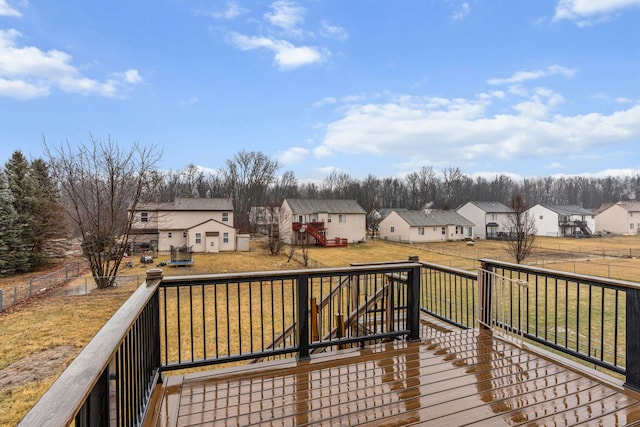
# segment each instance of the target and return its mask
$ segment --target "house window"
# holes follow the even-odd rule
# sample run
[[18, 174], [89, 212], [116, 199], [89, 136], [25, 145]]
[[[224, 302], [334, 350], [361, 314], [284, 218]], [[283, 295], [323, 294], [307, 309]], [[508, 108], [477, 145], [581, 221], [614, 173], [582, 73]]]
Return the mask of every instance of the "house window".
[[298, 218], [298, 222], [300, 223], [304, 223], [304, 219], [303, 215], [299, 215]]
[[195, 233], [195, 243], [197, 244], [201, 244], [202, 241], [201, 237], [201, 233]]
[[223, 233], [223, 241], [224, 243], [228, 243], [229, 241], [229, 234], [230, 233], [227, 232]]
[[183, 231], [182, 236], [183, 238], [187, 238], [188, 234], [187, 231]]
[[441, 234], [444, 235], [446, 234], [446, 227], [442, 227], [441, 230]]
[[491, 215], [491, 219], [494, 221], [497, 221], [497, 215], [496, 213], [492, 213]]
[[141, 215], [141, 222], [148, 222], [148, 212], [142, 212]]
[[395, 227], [393, 226], [390, 227], [390, 232], [393, 233], [395, 232]]
[[344, 215], [340, 214], [339, 217], [339, 223], [346, 223], [346, 215]]
[[543, 215], [540, 215], [539, 218], [541, 220], [543, 220]]
[[173, 233], [171, 232], [167, 232], [167, 238], [169, 238], [169, 239], [173, 237]]
[[424, 227], [419, 227], [418, 229], [418, 233], [419, 235], [423, 235], [425, 234], [425, 230]]
[[630, 229], [633, 230], [634, 229], [634, 225], [632, 222], [630, 225]]
[[229, 218], [229, 213], [227, 212], [222, 212], [222, 221], [224, 222], [228, 222]]
[[437, 232], [437, 227], [433, 227], [433, 232]]
[[332, 219], [331, 214], [328, 214], [328, 217], [327, 222], [330, 223], [331, 223]]

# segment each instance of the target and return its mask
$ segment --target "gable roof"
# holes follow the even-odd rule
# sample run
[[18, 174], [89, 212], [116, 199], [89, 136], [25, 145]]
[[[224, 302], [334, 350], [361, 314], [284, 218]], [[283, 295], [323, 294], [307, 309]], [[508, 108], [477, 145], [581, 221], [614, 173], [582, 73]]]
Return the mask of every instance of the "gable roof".
[[470, 203], [487, 213], [508, 213], [512, 212], [512, 209], [502, 203], [493, 201], [471, 201], [467, 202]]
[[454, 211], [448, 210], [438, 210], [435, 209], [426, 211], [416, 210], [401, 210], [395, 211], [407, 224], [413, 227], [420, 226], [445, 226], [449, 225], [466, 226], [474, 226], [473, 223]]
[[576, 205], [552, 205], [540, 204], [540, 206], [544, 207], [560, 215], [566, 216], [571, 215], [594, 215], [593, 211], [588, 209], [583, 208]]
[[285, 199], [291, 210], [295, 214], [331, 213], [340, 214], [366, 214], [365, 210], [358, 204], [356, 200], [348, 199]]
[[234, 230], [233, 229], [235, 228], [228, 224], [218, 221], [214, 219], [209, 219], [194, 225], [188, 227], [187, 229], [190, 230], [208, 223], [213, 223], [226, 228]]
[[619, 206], [629, 212], [636, 212], [640, 211], [640, 202], [624, 201], [620, 201], [618, 202], [610, 205], [603, 209], [597, 211], [599, 212], [604, 211], [610, 207], [615, 206]]
[[177, 198], [173, 202], [159, 203], [143, 203], [139, 204], [136, 210], [139, 211], [143, 210], [158, 211], [233, 211], [233, 204], [230, 198]]

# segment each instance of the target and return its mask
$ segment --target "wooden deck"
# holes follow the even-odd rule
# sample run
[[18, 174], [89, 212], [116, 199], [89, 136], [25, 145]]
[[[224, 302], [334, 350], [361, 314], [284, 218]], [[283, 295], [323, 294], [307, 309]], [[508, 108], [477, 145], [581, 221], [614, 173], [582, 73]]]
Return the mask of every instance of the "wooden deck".
[[291, 359], [170, 377], [156, 390], [155, 403], [147, 419], [147, 425], [168, 426], [218, 425], [223, 426], [300, 426], [311, 425], [334, 426], [398, 426], [419, 425], [448, 426], [475, 425], [640, 425], [640, 401], [638, 395], [624, 391], [614, 383], [606, 383], [495, 337], [490, 332], [474, 330], [446, 333], [431, 328], [420, 343], [400, 341], [369, 346], [363, 349], [349, 349], [313, 356], [311, 361], [301, 362]]

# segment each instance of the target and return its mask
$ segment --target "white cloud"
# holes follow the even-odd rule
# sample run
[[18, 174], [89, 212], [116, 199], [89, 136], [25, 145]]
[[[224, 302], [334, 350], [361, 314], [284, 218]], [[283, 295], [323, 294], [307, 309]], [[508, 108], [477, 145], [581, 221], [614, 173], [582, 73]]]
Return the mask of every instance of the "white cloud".
[[295, 2], [288, 0], [278, 0], [271, 4], [272, 13], [267, 13], [264, 15], [266, 20], [272, 25], [293, 34], [298, 34], [302, 31], [297, 27], [304, 22], [305, 8], [298, 6]]
[[328, 124], [321, 143], [313, 149], [314, 156], [323, 157], [342, 154], [351, 155], [369, 154], [390, 159], [400, 157], [409, 158], [406, 167], [426, 164], [439, 165], [471, 165], [481, 161], [509, 162], [519, 158], [530, 158], [546, 156], [569, 156], [640, 139], [640, 104], [608, 114], [594, 113], [567, 115], [548, 113], [563, 103], [563, 97], [547, 89], [537, 88], [529, 99], [511, 103], [512, 114], [492, 114], [491, 110], [508, 111], [503, 105], [494, 105], [506, 101], [496, 97], [479, 96], [473, 99], [421, 98], [406, 96], [397, 96], [382, 102], [352, 105], [345, 110], [341, 118]]
[[453, 17], [454, 20], [461, 20], [465, 18], [470, 12], [470, 4], [467, 2], [463, 2], [454, 10]]
[[608, 20], [612, 14], [621, 10], [640, 6], [640, 0], [559, 0], [553, 20], [555, 21], [566, 20], [576, 21], [581, 26], [586, 26], [604, 20]]
[[236, 33], [230, 33], [231, 43], [241, 50], [251, 50], [263, 48], [274, 52], [274, 60], [280, 69], [291, 69], [324, 61], [328, 55], [326, 52], [314, 47], [306, 46], [295, 46], [288, 41], [258, 36], [252, 37]]
[[342, 41], [348, 39], [349, 35], [343, 27], [329, 24], [326, 20], [322, 20], [320, 33], [323, 37], [332, 38]]
[[21, 16], [21, 13], [16, 9], [12, 7], [8, 4], [6, 0], [0, 0], [0, 16], [19, 17]]
[[16, 41], [23, 35], [14, 29], [0, 30], [0, 95], [20, 99], [28, 99], [47, 95], [55, 88], [68, 92], [86, 94], [95, 94], [107, 97], [113, 97], [120, 96], [126, 88], [133, 84], [141, 83], [142, 79], [137, 70], [130, 69], [122, 73], [115, 73], [109, 78], [102, 82], [83, 76], [77, 67], [71, 65], [72, 57], [66, 53], [58, 50], [43, 51], [33, 46], [20, 47]]
[[248, 12], [248, 9], [241, 8], [235, 1], [231, 1], [227, 3], [227, 7], [224, 11], [220, 12], [214, 12], [210, 14], [217, 19], [225, 19], [229, 20], [233, 19], [242, 14]]
[[576, 71], [559, 65], [552, 65], [545, 68], [531, 71], [519, 71], [510, 77], [504, 78], [496, 78], [488, 80], [489, 85], [506, 85], [523, 83], [527, 81], [540, 79], [541, 78], [560, 74], [561, 75], [567, 77], [572, 77]]
[[279, 152], [277, 156], [278, 160], [282, 163], [286, 165], [298, 163], [307, 157], [309, 153], [309, 149], [300, 147], [292, 147], [287, 150]]

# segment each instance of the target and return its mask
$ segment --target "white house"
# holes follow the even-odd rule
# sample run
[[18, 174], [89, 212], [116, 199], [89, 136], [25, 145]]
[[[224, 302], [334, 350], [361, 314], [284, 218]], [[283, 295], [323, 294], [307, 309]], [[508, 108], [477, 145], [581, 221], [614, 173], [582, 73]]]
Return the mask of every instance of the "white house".
[[627, 235], [631, 234], [635, 235], [640, 233], [640, 202], [621, 201], [602, 208], [596, 215], [596, 232], [604, 234], [614, 234]]
[[302, 237], [311, 239], [310, 244], [318, 243], [325, 246], [343, 246], [350, 242], [366, 242], [366, 212], [355, 200], [337, 199], [284, 199], [279, 214], [279, 226], [280, 240], [289, 243]]
[[160, 251], [169, 251], [171, 247], [187, 246], [194, 252], [205, 252], [236, 251], [237, 230], [234, 228], [233, 205], [230, 199], [218, 198], [176, 198], [173, 203], [147, 203], [139, 204], [133, 215], [132, 233], [135, 237], [136, 244], [146, 243]]
[[482, 239], [490, 239], [499, 237], [501, 235], [506, 235], [510, 230], [509, 214], [513, 211], [509, 207], [499, 202], [483, 201], [469, 201], [455, 211], [474, 224], [474, 237]]
[[473, 223], [454, 211], [431, 209], [433, 210], [400, 210], [389, 213], [380, 223], [380, 237], [383, 239], [412, 242], [430, 242], [439, 241], [460, 240], [473, 236]]
[[595, 216], [593, 211], [574, 205], [555, 205], [537, 204], [527, 210], [527, 211], [534, 221], [536, 230], [536, 235], [541, 236], [549, 236], [554, 237], [571, 236], [590, 235], [594, 233], [595, 229]]

